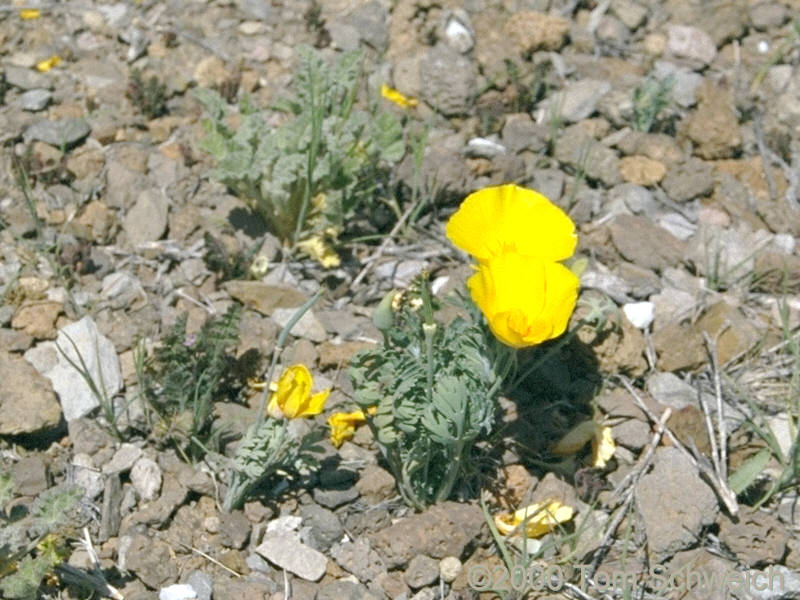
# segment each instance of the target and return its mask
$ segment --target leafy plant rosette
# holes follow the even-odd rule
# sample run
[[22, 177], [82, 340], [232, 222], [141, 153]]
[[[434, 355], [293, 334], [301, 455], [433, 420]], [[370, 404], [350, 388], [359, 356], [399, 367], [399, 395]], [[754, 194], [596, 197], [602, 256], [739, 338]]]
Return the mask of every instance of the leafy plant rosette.
[[[476, 439], [491, 432], [501, 384], [516, 370], [516, 349], [537, 345], [564, 334], [577, 300], [579, 278], [560, 262], [573, 255], [577, 242], [574, 224], [566, 214], [541, 194], [512, 184], [483, 189], [468, 196], [447, 224], [447, 238], [476, 259], [475, 272], [466, 283], [474, 306], [467, 307], [474, 319], [457, 318], [445, 326], [434, 320], [434, 307], [426, 282], [401, 296], [391, 293], [376, 310], [374, 321], [385, 337], [382, 346], [356, 354], [349, 369], [355, 389], [354, 400], [363, 410], [383, 455], [394, 475], [402, 498], [416, 509], [449, 498], [465, 471]], [[476, 306], [484, 316], [484, 324], [475, 310]]]
[[401, 121], [389, 112], [379, 112], [374, 104], [366, 110], [357, 107], [356, 98], [362, 73], [360, 52], [344, 52], [330, 65], [314, 49], [299, 47], [299, 65], [295, 80], [296, 96], [272, 107], [288, 116], [277, 128], [267, 123], [268, 115], [245, 98], [238, 105], [238, 115], [217, 92], [207, 89], [197, 89], [195, 95], [205, 109], [208, 117], [204, 122], [206, 133], [200, 147], [213, 156], [217, 164], [210, 174], [250, 202], [282, 239], [291, 241], [327, 267], [339, 265], [338, 257], [330, 246], [345, 227], [388, 181], [389, 167], [403, 157], [405, 150]]

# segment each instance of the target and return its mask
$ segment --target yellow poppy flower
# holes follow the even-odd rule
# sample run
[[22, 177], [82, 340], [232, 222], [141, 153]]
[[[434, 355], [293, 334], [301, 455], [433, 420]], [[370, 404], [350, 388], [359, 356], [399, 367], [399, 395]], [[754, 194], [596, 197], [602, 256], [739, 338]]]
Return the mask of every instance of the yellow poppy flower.
[[418, 100], [414, 98], [406, 96], [397, 90], [389, 87], [386, 83], [383, 83], [380, 90], [382, 97], [396, 104], [402, 108], [412, 108], [418, 106]]
[[41, 72], [47, 72], [53, 67], [59, 64], [62, 60], [58, 55], [54, 55], [44, 60], [40, 61], [36, 65], [36, 69]]
[[287, 368], [276, 383], [269, 385], [272, 392], [267, 410], [268, 414], [274, 418], [286, 418], [291, 419], [316, 415], [321, 413], [325, 403], [330, 393], [329, 389], [312, 395], [313, 379], [308, 369], [301, 363]]
[[506, 252], [478, 264], [477, 272], [466, 281], [473, 300], [486, 317], [490, 328], [498, 339], [511, 347], [518, 348], [534, 345], [559, 336], [565, 331], [577, 299], [579, 279], [561, 263], [551, 262], [513, 252]]
[[19, 11], [19, 17], [23, 20], [32, 20], [40, 18], [41, 15], [39, 9], [23, 9]]
[[574, 252], [577, 242], [574, 223], [562, 210], [538, 192], [511, 184], [484, 188], [468, 196], [447, 223], [446, 234], [453, 244], [472, 255], [479, 261], [486, 261], [508, 251], [514, 251], [525, 257], [535, 257], [545, 261], [560, 261], [570, 257]]
[[495, 523], [499, 532], [506, 536], [517, 532], [524, 523], [525, 529], [525, 537], [530, 538], [540, 537], [550, 532], [558, 525], [571, 520], [574, 514], [574, 509], [557, 501], [536, 503], [519, 510], [512, 514], [503, 514], [495, 516]]
[[359, 410], [348, 413], [339, 412], [332, 415], [326, 420], [331, 429], [330, 436], [330, 440], [334, 447], [338, 448], [346, 441], [350, 439], [355, 435], [356, 425], [366, 422], [366, 417], [363, 411]]

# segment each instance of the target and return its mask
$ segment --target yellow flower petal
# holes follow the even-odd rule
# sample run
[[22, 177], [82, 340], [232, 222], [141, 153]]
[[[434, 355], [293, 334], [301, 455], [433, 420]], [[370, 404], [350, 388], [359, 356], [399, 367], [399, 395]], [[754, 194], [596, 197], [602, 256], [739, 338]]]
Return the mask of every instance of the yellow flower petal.
[[19, 17], [24, 20], [32, 20], [40, 18], [41, 14], [38, 9], [24, 9], [19, 11]]
[[389, 87], [386, 83], [383, 83], [380, 90], [382, 97], [394, 103], [403, 108], [417, 107], [418, 103], [418, 100], [414, 98], [406, 96], [397, 90]]
[[41, 61], [36, 64], [36, 69], [41, 72], [47, 72], [53, 67], [57, 65], [61, 62], [61, 57], [54, 55]]
[[316, 415], [321, 413], [331, 390], [326, 390], [312, 395], [313, 379], [307, 368], [302, 363], [287, 368], [278, 381], [270, 398], [267, 410], [268, 414], [274, 418], [287, 418], [291, 419]]
[[488, 260], [510, 250], [527, 257], [537, 257], [545, 261], [559, 261], [570, 257], [574, 252], [577, 242], [574, 223], [562, 210], [537, 191], [510, 184], [483, 189], [468, 196], [447, 223], [446, 232], [451, 242], [480, 261]]
[[320, 236], [312, 236], [311, 238], [298, 242], [297, 246], [308, 255], [315, 259], [325, 268], [334, 268], [340, 266], [341, 260], [337, 253], [333, 250], [332, 246]]
[[604, 468], [609, 460], [613, 457], [616, 448], [610, 427], [597, 425], [595, 428], [595, 434], [592, 441], [593, 455], [593, 466], [597, 468]]
[[484, 314], [494, 335], [504, 343], [512, 347], [519, 348], [534, 345], [559, 336], [565, 331], [576, 302], [579, 279], [560, 263], [544, 262], [537, 258], [521, 255], [511, 250], [478, 264], [476, 273], [466, 282], [473, 300]]
[[519, 510], [512, 514], [503, 514], [495, 516], [495, 523], [499, 532], [503, 535], [517, 534], [523, 525], [526, 538], [537, 538], [550, 532], [558, 525], [570, 521], [574, 514], [574, 509], [557, 501], [546, 502], [536, 503]]
[[366, 417], [362, 411], [358, 410], [350, 413], [335, 413], [326, 420], [331, 429], [330, 438], [334, 447], [339, 448], [345, 441], [350, 439], [354, 436], [357, 425], [366, 421]]

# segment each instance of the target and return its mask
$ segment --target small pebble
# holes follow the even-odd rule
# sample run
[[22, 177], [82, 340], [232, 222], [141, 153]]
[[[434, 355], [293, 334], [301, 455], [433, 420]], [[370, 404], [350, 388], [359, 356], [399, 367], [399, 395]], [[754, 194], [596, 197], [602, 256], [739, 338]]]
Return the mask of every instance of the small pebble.
[[453, 556], [449, 556], [442, 559], [439, 564], [440, 578], [446, 583], [450, 583], [456, 579], [460, 573], [463, 566], [461, 560]]
[[197, 598], [197, 595], [195, 591], [190, 585], [184, 584], [176, 584], [161, 589], [158, 596], [159, 600], [193, 600]]
[[646, 329], [653, 322], [655, 310], [655, 305], [651, 302], [646, 301], [644, 302], [628, 303], [623, 305], [622, 309], [625, 315], [634, 326], [640, 329]]

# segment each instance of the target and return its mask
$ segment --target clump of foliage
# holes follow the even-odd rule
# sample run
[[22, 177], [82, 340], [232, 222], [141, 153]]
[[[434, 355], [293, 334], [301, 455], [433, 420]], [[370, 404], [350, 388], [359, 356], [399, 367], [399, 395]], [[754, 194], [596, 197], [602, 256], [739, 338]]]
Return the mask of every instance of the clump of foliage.
[[651, 76], [647, 77], [641, 85], [635, 89], [633, 97], [634, 123], [637, 130], [646, 133], [650, 131], [655, 123], [659, 113], [669, 105], [672, 99], [671, 92], [676, 81], [672, 74], [662, 79]]
[[276, 129], [268, 125], [265, 114], [244, 97], [238, 107], [238, 126], [232, 126], [231, 109], [216, 91], [198, 88], [195, 93], [209, 115], [204, 124], [207, 133], [201, 147], [216, 159], [217, 165], [211, 174], [253, 205], [281, 238], [295, 242], [323, 233], [332, 238], [342, 231], [345, 223], [372, 201], [378, 189], [388, 181], [388, 167], [401, 159], [405, 151], [401, 124], [395, 115], [356, 107], [357, 90], [362, 77], [360, 52], [344, 53], [330, 66], [314, 49], [299, 48], [299, 66], [295, 81], [295, 97], [281, 102], [272, 108], [285, 112], [288, 118]]
[[205, 232], [204, 239], [206, 251], [203, 258], [208, 269], [217, 274], [222, 281], [247, 278], [252, 259], [258, 249], [256, 245], [244, 252], [229, 252], [210, 232]]
[[139, 108], [140, 112], [149, 119], [157, 118], [164, 115], [168, 112], [167, 105], [168, 94], [166, 84], [161, 81], [154, 74], [147, 79], [140, 69], [133, 69], [130, 78], [126, 92], [126, 96], [134, 106]]
[[67, 538], [72, 537], [77, 515], [75, 510], [84, 493], [79, 486], [60, 486], [49, 489], [37, 497], [30, 512], [14, 510], [6, 511], [8, 505], [15, 496], [15, 485], [10, 472], [0, 472], [0, 591], [3, 598], [24, 600], [37, 598], [44, 578], [69, 556]]
[[447, 499], [462, 477], [475, 441], [480, 435], [490, 433], [494, 419], [496, 394], [502, 381], [503, 354], [494, 352], [487, 342], [485, 331], [476, 321], [459, 317], [446, 325], [434, 320], [432, 304], [426, 282], [420, 279], [418, 291], [405, 291], [401, 302], [395, 295], [389, 295], [376, 312], [375, 323], [384, 333], [384, 342], [379, 347], [359, 352], [351, 362], [350, 373], [353, 383], [355, 401], [368, 415], [373, 408], [375, 413], [367, 418], [383, 455], [394, 475], [401, 495], [409, 505], [419, 508]]
[[196, 335], [186, 335], [187, 316], [181, 316], [170, 330], [143, 369], [140, 378], [140, 386], [155, 421], [152, 430], [159, 439], [174, 442], [179, 450], [191, 456], [201, 456], [210, 443], [218, 439], [221, 432], [212, 429], [212, 416], [213, 402], [233, 390], [236, 382], [232, 381], [234, 359], [230, 351], [237, 341], [240, 309], [234, 304], [222, 317], [208, 320]]

